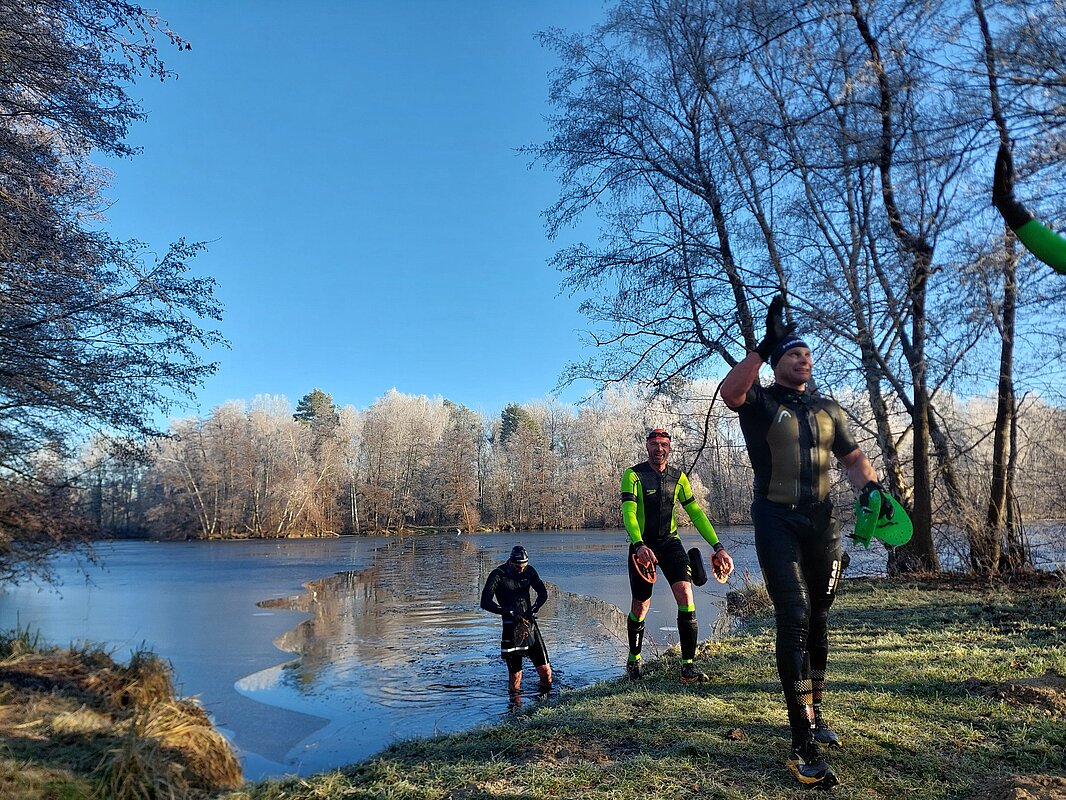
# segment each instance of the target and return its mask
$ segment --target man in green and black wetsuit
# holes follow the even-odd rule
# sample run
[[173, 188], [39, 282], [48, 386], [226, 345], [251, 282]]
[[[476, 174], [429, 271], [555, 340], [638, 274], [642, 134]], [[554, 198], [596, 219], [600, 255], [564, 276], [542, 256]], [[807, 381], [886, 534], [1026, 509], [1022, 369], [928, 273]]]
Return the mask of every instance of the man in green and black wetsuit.
[[677, 532], [675, 510], [677, 503], [683, 507], [699, 532], [713, 549], [712, 565], [717, 575], [728, 575], [734, 565], [706, 516], [695, 501], [688, 478], [679, 468], [666, 466], [671, 444], [670, 434], [660, 428], [649, 432], [646, 441], [648, 460], [625, 470], [621, 480], [621, 507], [623, 522], [630, 540], [628, 569], [632, 598], [631, 610], [627, 622], [630, 653], [627, 665], [627, 674], [635, 680], [641, 676], [641, 651], [647, 614], [650, 607], [653, 584], [646, 576], [654, 576], [657, 564], [669, 582], [678, 606], [678, 625], [681, 653], [681, 682], [686, 683], [706, 682], [709, 678], [694, 667], [698, 629], [691, 586], [692, 564]]
[[[540, 679], [538, 691], [545, 692], [551, 689], [552, 673], [545, 646], [538, 633], [540, 629], [534, 624], [535, 614], [548, 601], [548, 592], [536, 569], [530, 565], [526, 549], [519, 544], [512, 549], [509, 560], [491, 571], [482, 592], [480, 603], [482, 609], [502, 617], [501, 656], [507, 665], [509, 674], [509, 693], [516, 698], [521, 688], [523, 658], [528, 657], [536, 668]], [[536, 593], [536, 601], [530, 602], [530, 588]]]
[[[808, 388], [813, 363], [810, 349], [783, 320], [784, 299], [778, 296], [771, 304], [767, 319], [767, 334], [763, 341], [726, 375], [719, 390], [723, 401], [738, 413], [754, 474], [752, 514], [758, 559], [775, 609], [777, 667], [784, 691], [793, 746], [786, 765], [803, 785], [829, 787], [839, 782], [819, 750], [818, 743], [840, 746], [839, 737], [823, 720], [822, 707], [828, 651], [828, 612], [837, 590], [841, 569], [840, 531], [829, 496], [829, 467], [836, 459], [857, 489], [861, 489], [860, 502], [866, 505], [872, 490], [883, 490], [869, 461], [856, 444], [839, 404]], [[766, 389], [756, 381], [763, 361], [770, 360], [776, 382]]]

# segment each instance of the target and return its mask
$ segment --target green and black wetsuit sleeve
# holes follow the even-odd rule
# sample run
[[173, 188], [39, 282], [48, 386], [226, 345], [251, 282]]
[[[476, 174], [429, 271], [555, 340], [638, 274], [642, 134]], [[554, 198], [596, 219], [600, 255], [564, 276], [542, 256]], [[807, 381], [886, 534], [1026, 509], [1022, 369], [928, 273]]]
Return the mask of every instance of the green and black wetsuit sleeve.
[[1026, 248], [1037, 258], [1050, 266], [1059, 274], [1066, 274], [1066, 238], [1049, 229], [1036, 219], [1030, 211], [1015, 198], [1013, 190], [1014, 175], [1012, 158], [1009, 148], [1005, 145], [1001, 145], [996, 160], [992, 199], [995, 206], [1007, 224]]
[[643, 535], [640, 517], [640, 510], [638, 506], [641, 496], [641, 488], [639, 479], [635, 471], [631, 468], [627, 468], [622, 474], [620, 491], [621, 495], [621, 513], [624, 526], [631, 543], [636, 544], [643, 542]]
[[1035, 256], [1061, 274], [1066, 274], [1066, 238], [1049, 229], [1033, 217], [1015, 231], [1022, 244]]
[[687, 475], [682, 471], [678, 480], [676, 496], [697, 530], [709, 545], [716, 550], [721, 547], [717, 534], [705, 513], [696, 501]]

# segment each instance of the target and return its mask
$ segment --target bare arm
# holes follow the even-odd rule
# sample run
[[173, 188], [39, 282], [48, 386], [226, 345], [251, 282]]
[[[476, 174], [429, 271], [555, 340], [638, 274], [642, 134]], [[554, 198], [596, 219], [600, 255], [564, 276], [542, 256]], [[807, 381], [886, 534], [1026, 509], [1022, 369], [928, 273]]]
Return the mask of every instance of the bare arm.
[[860, 449], [857, 448], [839, 459], [840, 463], [856, 491], [861, 491], [870, 481], [877, 482], [877, 475], [870, 461]]
[[727, 373], [720, 386], [720, 394], [726, 405], [732, 409], [737, 409], [744, 405], [747, 393], [757, 379], [762, 362], [760, 355], [755, 352], [750, 352]]

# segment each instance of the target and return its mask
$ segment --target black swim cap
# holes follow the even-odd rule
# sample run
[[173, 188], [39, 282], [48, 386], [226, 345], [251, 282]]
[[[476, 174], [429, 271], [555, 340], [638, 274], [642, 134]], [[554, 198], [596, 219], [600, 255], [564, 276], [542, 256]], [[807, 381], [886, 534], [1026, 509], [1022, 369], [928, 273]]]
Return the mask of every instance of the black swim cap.
[[794, 335], [787, 338], [778, 345], [771, 354], [770, 359], [771, 368], [775, 368], [785, 353], [792, 349], [800, 347], [810, 349], [808, 345], [799, 337]]
[[520, 545], [516, 545], [512, 550], [510, 556], [511, 561], [517, 564], [521, 564], [528, 563], [529, 559], [526, 549]]

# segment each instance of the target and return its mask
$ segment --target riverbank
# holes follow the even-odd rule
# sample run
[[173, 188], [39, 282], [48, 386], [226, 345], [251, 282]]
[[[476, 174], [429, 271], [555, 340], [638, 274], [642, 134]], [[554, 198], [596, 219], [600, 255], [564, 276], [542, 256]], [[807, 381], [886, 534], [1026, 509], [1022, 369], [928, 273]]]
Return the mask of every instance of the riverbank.
[[0, 635], [0, 796], [7, 800], [49, 800], [53, 798], [168, 798], [178, 800], [204, 798], [241, 785], [241, 767], [229, 744], [213, 727], [206, 714], [196, 701], [176, 698], [170, 666], [149, 652], [138, 652], [125, 665], [115, 661], [109, 653], [89, 645], [82, 648], [42, 648], [30, 631], [19, 630]]
[[[878, 579], [850, 581], [834, 609], [827, 715], [844, 739], [844, 749], [830, 754], [830, 761], [844, 783], [833, 792], [843, 798], [938, 800], [1049, 800], [1066, 796], [1066, 622], [1066, 585], [1061, 574], [1044, 574], [1027, 581], [993, 585], [952, 576], [908, 581]], [[700, 645], [698, 665], [714, 677], [710, 685], [682, 688], [677, 681], [676, 651], [650, 664], [647, 677], [638, 683], [611, 680], [540, 705], [531, 702], [509, 722], [466, 733], [404, 742], [347, 769], [304, 778], [258, 783], [224, 796], [229, 800], [322, 800], [353, 797], [426, 798], [649, 798], [790, 798], [804, 796], [783, 767], [788, 737], [774, 663], [772, 619], [764, 613], [747, 619], [736, 633]]]
[[[133, 796], [238, 800], [326, 800], [357, 797], [421, 798], [637, 798], [660, 797], [774, 800], [808, 796], [792, 784], [782, 764], [787, 744], [783, 709], [774, 666], [772, 621], [756, 603], [738, 631], [701, 644], [697, 661], [714, 679], [709, 686], [682, 688], [677, 681], [676, 650], [649, 664], [647, 677], [637, 684], [612, 680], [541, 703], [529, 699], [509, 722], [455, 735], [410, 740], [345, 769], [307, 777], [247, 784], [240, 788], [234, 760], [195, 703], [177, 701], [187, 712], [178, 718], [168, 668], [148, 653], [123, 666], [98, 649], [38, 651], [25, 631], [0, 637], [0, 797], [13, 800]], [[845, 748], [829, 757], [844, 783], [833, 794], [846, 798], [941, 800], [1050, 800], [1066, 797], [1066, 583], [1059, 573], [998, 586], [951, 576], [906, 581], [875, 579], [849, 581], [835, 606], [828, 717], [844, 738]], [[141, 794], [115, 789], [115, 780], [140, 781]], [[168, 713], [186, 738], [168, 737]], [[114, 765], [131, 767], [121, 779]]]

